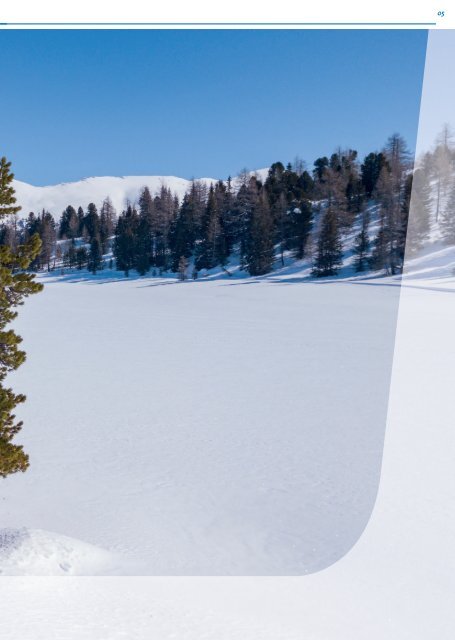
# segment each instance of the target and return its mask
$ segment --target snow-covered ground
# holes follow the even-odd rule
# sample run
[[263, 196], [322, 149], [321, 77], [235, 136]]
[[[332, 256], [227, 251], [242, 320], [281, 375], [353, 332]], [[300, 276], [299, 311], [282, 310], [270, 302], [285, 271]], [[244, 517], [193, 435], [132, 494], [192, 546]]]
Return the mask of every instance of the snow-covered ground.
[[68, 537], [39, 530], [30, 530], [23, 527], [19, 529], [0, 529], [0, 575], [47, 575], [112, 575], [124, 573], [126, 568], [122, 559], [104, 550]]
[[348, 282], [306, 282], [276, 277], [266, 280], [224, 278], [182, 282], [173, 279], [145, 278], [112, 281], [101, 276], [81, 282], [49, 277], [43, 293], [27, 301], [16, 324], [28, 352], [28, 362], [10, 380], [29, 397], [20, 414], [26, 423], [20, 437], [31, 457], [31, 468], [26, 474], [9, 478], [2, 483], [1, 522], [3, 527], [41, 529], [69, 536], [120, 554], [142, 574], [279, 574], [304, 574], [326, 567], [346, 553], [358, 539], [371, 513], [379, 479], [399, 288]]
[[[342, 513], [353, 512], [352, 488], [365, 499], [377, 481], [376, 449], [358, 436], [373, 437], [380, 421], [359, 420], [357, 426], [344, 422], [356, 391], [361, 412], [366, 387], [371, 404], [381, 387], [371, 375], [382, 330], [371, 307], [395, 313], [397, 282], [388, 278], [367, 283], [231, 283], [223, 281], [171, 284], [141, 278], [124, 283], [52, 283], [22, 310], [21, 327], [30, 358], [15, 382], [29, 393], [23, 438], [33, 457], [30, 472], [2, 483], [2, 519], [6, 526], [42, 527], [108, 547], [128, 533], [119, 550], [129, 557], [142, 556], [145, 565], [153, 558], [143, 540], [154, 533], [154, 504], [175, 506], [159, 513], [161, 523], [175, 524], [183, 504], [184, 515], [203, 522], [197, 500], [219, 489], [217, 465], [223, 467], [226, 504], [234, 493], [242, 460], [226, 466], [227, 455], [210, 459], [216, 448], [207, 446], [208, 434], [202, 418], [209, 413], [210, 388], [221, 375], [226, 395], [220, 395], [219, 415], [223, 417], [226, 401], [237, 418], [254, 388], [253, 371], [265, 385], [269, 371], [277, 399], [283, 401], [284, 380], [306, 436], [305, 415], [322, 414], [313, 433], [312, 452], [318, 454], [317, 438], [334, 453], [321, 428], [328, 414], [339, 449], [327, 468], [319, 463], [317, 477], [327, 482], [318, 500], [297, 511], [303, 523], [322, 514], [336, 461], [351, 478], [351, 493], [333, 493]], [[268, 578], [1, 577], [2, 611], [0, 633], [10, 640], [192, 639], [331, 640], [428, 640], [452, 640], [455, 621], [452, 600], [455, 584], [453, 541], [455, 537], [453, 460], [455, 453], [451, 367], [454, 358], [453, 325], [455, 302], [451, 278], [423, 280], [420, 276], [402, 289], [380, 490], [371, 520], [350, 552], [326, 570], [300, 577]], [[154, 331], [157, 316], [169, 323], [175, 346], [166, 353], [168, 366], [178, 361], [171, 378], [163, 367], [149, 379], [132, 375], [130, 359], [125, 361], [126, 345], [137, 345], [148, 334], [149, 346], [136, 349], [136, 364], [142, 372], [154, 352], [156, 364], [164, 349]], [[337, 385], [330, 385], [321, 346], [323, 334], [327, 352], [345, 355], [337, 361]], [[164, 433], [171, 423], [186, 426], [195, 416], [205, 438], [192, 439], [185, 429]], [[244, 348], [234, 375], [229, 357], [234, 332]], [[261, 357], [248, 325], [254, 325], [270, 348]], [[368, 382], [355, 373], [355, 350], [364, 352], [362, 372], [371, 372]], [[178, 502], [180, 478], [193, 479], [194, 494], [188, 491]], [[305, 457], [304, 440], [292, 440], [304, 466], [312, 456]], [[145, 492], [150, 498], [143, 513], [134, 511]], [[344, 448], [338, 435], [341, 423], [343, 435], [356, 437]], [[164, 407], [172, 422], [152, 420]], [[236, 444], [235, 420], [231, 418], [229, 433], [231, 445]], [[205, 335], [198, 337], [192, 317], [203, 323]], [[112, 442], [96, 443], [96, 433], [108, 433]], [[370, 325], [369, 346], [363, 342], [363, 323]], [[88, 379], [98, 379], [98, 392], [89, 392]], [[356, 337], [347, 350], [341, 346], [348, 333]], [[287, 403], [280, 402], [280, 415], [291, 418]], [[309, 468], [300, 476], [311, 493]], [[134, 437], [150, 444], [142, 451], [134, 446]], [[198, 480], [209, 473], [216, 479], [213, 486]], [[305, 350], [306, 357], [296, 380], [296, 364]], [[205, 544], [221, 530], [203, 531]], [[204, 371], [195, 382], [189, 372], [189, 361], [193, 370]], [[53, 311], [40, 321], [42, 304]], [[296, 506], [282, 491], [281, 504]], [[176, 471], [163, 485], [165, 468]], [[112, 308], [121, 291], [125, 304]], [[375, 463], [355, 470], [360, 459]], [[312, 395], [318, 392], [318, 412], [307, 411], [317, 403]], [[220, 332], [220, 316], [231, 330]], [[267, 408], [270, 413], [273, 399], [264, 393]], [[186, 359], [179, 357], [185, 335]], [[257, 357], [255, 367], [247, 365], [253, 352]], [[182, 548], [198, 543], [188, 536]], [[303, 488], [293, 485], [293, 492], [305, 496]], [[280, 526], [267, 520], [268, 532]], [[251, 522], [255, 510], [242, 513]], [[265, 306], [272, 297], [275, 313]], [[210, 359], [201, 345], [210, 344]], [[262, 478], [273, 478], [264, 468]], [[243, 384], [249, 393], [239, 395]], [[334, 540], [324, 538], [328, 549]], [[297, 421], [290, 421], [298, 435]], [[135, 481], [124, 483], [130, 473]]]

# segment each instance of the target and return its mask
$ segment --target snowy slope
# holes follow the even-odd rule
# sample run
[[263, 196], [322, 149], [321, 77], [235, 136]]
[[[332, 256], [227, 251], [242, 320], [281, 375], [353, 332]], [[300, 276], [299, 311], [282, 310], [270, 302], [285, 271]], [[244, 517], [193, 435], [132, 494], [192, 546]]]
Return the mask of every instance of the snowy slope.
[[[156, 193], [163, 185], [169, 188], [181, 198], [190, 184], [189, 180], [172, 176], [128, 176], [126, 177], [91, 177], [80, 181], [48, 186], [39, 187], [15, 180], [13, 184], [16, 191], [16, 198], [22, 209], [22, 214], [27, 214], [31, 211], [38, 212], [44, 208], [57, 217], [69, 204], [76, 208], [82, 206], [84, 210], [90, 202], [94, 202], [98, 208], [104, 199], [109, 196], [118, 212], [121, 212], [127, 201], [136, 202], [142, 187], [148, 186], [152, 194]], [[207, 178], [201, 181], [210, 184], [214, 180]]]
[[19, 529], [0, 529], [0, 576], [25, 575], [108, 575], [128, 573], [128, 569], [122, 559], [114, 554], [86, 543], [62, 535], [39, 530], [29, 530], [23, 527]]
[[[163, 185], [167, 187], [181, 199], [191, 184], [190, 180], [173, 176], [136, 176], [108, 177], [91, 177], [78, 181], [59, 184], [51, 186], [35, 186], [16, 180], [13, 183], [18, 204], [22, 207], [21, 215], [26, 216], [31, 211], [38, 213], [44, 208], [58, 218], [68, 205], [75, 207], [82, 206], [84, 210], [91, 201], [99, 208], [106, 196], [110, 197], [118, 213], [122, 211], [127, 201], [136, 202], [143, 186], [149, 187], [152, 195], [158, 192]], [[251, 173], [255, 173], [265, 179], [268, 169], [262, 169]], [[216, 178], [201, 178], [200, 181], [208, 185], [216, 181]]]

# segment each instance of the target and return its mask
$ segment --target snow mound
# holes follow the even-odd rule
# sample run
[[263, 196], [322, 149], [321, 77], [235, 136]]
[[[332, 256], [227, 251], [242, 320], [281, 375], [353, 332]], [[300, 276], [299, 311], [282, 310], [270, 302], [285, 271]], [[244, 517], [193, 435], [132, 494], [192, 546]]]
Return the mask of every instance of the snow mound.
[[28, 575], [32, 576], [43, 575], [51, 576], [62, 575], [97, 575], [116, 574], [121, 572], [118, 560], [115, 555], [103, 549], [63, 535], [36, 529], [18, 528], [0, 529], [0, 575]]

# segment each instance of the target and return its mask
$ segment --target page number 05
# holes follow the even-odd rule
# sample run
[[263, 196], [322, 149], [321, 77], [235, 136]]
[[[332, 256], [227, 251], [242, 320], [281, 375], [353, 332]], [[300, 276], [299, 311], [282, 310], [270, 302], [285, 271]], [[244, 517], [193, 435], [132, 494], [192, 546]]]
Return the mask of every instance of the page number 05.
[[439, 10], [437, 14], [438, 16], [439, 17], [444, 17], [445, 13], [445, 11], [444, 10], [440, 10], [440, 12]]

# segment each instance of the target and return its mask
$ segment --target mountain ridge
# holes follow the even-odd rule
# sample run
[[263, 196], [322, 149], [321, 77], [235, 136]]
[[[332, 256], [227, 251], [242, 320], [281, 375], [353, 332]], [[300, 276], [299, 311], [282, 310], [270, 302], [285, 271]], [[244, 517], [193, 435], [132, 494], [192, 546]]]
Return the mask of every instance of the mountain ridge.
[[[122, 211], [128, 201], [134, 202], [138, 199], [141, 189], [147, 185], [153, 196], [163, 186], [168, 187], [181, 200], [191, 184], [192, 180], [173, 176], [93, 176], [72, 182], [65, 182], [54, 185], [36, 186], [16, 179], [12, 182], [16, 193], [17, 202], [22, 208], [21, 217], [26, 217], [31, 210], [36, 213], [40, 212], [43, 208], [58, 218], [69, 204], [76, 208], [80, 206], [85, 210], [91, 201], [99, 208], [106, 197], [110, 197], [118, 214]], [[195, 179], [208, 185], [217, 182], [219, 178], [204, 177]], [[264, 168], [249, 173], [258, 175], [261, 179], [265, 179], [268, 169]]]

